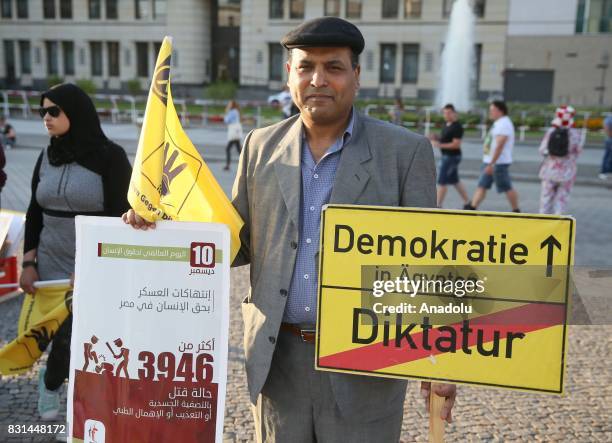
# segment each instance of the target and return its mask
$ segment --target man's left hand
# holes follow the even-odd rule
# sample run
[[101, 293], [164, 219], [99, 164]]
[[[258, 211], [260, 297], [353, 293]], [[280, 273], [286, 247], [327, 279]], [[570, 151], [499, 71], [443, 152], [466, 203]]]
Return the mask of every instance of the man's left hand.
[[[437, 396], [445, 397], [445, 402], [440, 414], [440, 418], [447, 421], [448, 423], [452, 423], [452, 409], [455, 401], [456, 393], [456, 384], [435, 383], [434, 392]], [[426, 410], [429, 411], [430, 405], [430, 400], [431, 382], [421, 382], [421, 395], [424, 399], [426, 403]]]
[[488, 175], [493, 175], [494, 171], [494, 166], [492, 164], [488, 164], [484, 169], [484, 173]]

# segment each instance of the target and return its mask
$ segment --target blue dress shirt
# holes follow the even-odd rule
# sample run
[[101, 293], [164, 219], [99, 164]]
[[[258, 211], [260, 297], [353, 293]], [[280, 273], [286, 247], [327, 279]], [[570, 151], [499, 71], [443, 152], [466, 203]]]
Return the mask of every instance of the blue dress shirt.
[[298, 243], [296, 260], [283, 319], [284, 322], [296, 324], [316, 324], [316, 312], [318, 281], [316, 262], [316, 256], [319, 246], [320, 224], [322, 206], [329, 202], [342, 149], [346, 146], [352, 136], [354, 121], [354, 111], [352, 111], [349, 123], [343, 134], [327, 150], [317, 164], [313, 159], [304, 130], [302, 130], [301, 153], [301, 165], [302, 187], [300, 207], [300, 233]]

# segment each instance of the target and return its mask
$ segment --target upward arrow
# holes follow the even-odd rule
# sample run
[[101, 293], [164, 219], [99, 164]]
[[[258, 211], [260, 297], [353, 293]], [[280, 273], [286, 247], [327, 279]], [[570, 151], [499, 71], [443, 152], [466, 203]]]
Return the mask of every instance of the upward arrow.
[[554, 248], [557, 247], [561, 252], [562, 248], [560, 242], [552, 235], [548, 236], [541, 244], [541, 249], [548, 247], [547, 256], [546, 277], [552, 277], [552, 272], [553, 256]]

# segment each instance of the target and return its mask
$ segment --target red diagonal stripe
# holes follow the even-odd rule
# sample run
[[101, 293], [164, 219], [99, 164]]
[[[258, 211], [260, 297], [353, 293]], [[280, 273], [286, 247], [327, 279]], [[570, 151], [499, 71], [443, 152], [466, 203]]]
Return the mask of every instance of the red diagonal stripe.
[[[493, 341], [494, 331], [499, 331], [500, 340], [506, 337], [507, 332], [522, 332], [526, 333], [547, 328], [565, 323], [565, 305], [539, 304], [527, 304], [518, 307], [475, 318], [470, 320], [470, 327], [473, 331], [469, 334], [468, 347], [476, 346], [477, 336], [477, 330], [483, 330], [483, 344]], [[410, 334], [419, 349], [412, 349], [404, 338], [401, 343], [401, 347], [395, 347], [395, 339], [389, 339], [389, 346], [383, 346], [382, 341], [355, 349], [345, 351], [319, 358], [319, 365], [323, 367], [371, 371], [379, 370], [388, 367], [417, 360], [443, 353], [433, 345], [429, 351], [419, 346], [422, 342], [423, 332]], [[457, 352], [461, 352], [461, 342], [462, 334], [460, 329], [464, 323], [460, 322], [448, 326], [453, 328], [456, 334]], [[429, 343], [433, 344], [442, 333], [437, 329], [431, 329], [429, 333]], [[390, 325], [394, 331], [395, 325]]]

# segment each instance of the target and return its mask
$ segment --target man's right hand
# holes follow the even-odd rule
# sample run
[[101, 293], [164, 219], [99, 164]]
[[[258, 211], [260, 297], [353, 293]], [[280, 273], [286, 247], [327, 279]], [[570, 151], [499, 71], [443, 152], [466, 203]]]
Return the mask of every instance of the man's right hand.
[[28, 266], [23, 269], [20, 278], [19, 284], [22, 290], [23, 290], [27, 293], [31, 294], [35, 294], [36, 290], [34, 286], [35, 282], [39, 281], [39, 275], [36, 268], [33, 266]]
[[131, 225], [135, 229], [149, 230], [149, 228], [154, 229], [156, 228], [155, 222], [149, 222], [143, 218], [138, 215], [133, 209], [129, 209], [127, 212], [122, 215], [122, 220], [127, 224]]

